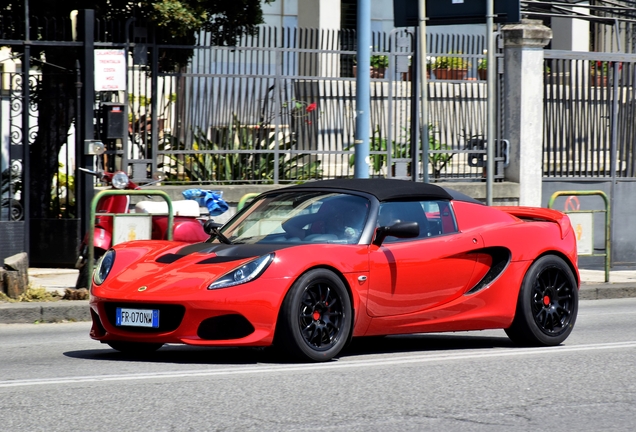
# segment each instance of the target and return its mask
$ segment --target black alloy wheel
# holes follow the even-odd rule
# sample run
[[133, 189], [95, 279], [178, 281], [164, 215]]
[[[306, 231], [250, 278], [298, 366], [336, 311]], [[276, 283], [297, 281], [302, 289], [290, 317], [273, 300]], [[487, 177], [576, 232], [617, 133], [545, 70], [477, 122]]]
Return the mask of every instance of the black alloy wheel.
[[578, 309], [578, 287], [571, 269], [561, 258], [553, 255], [547, 255], [536, 261], [530, 268], [524, 279], [519, 296], [515, 318], [511, 327], [505, 331], [514, 342], [524, 345], [540, 345], [547, 346], [558, 345], [568, 337], [572, 330], [576, 320]]
[[567, 276], [559, 269], [554, 267], [546, 269], [538, 275], [533, 287], [532, 300], [532, 314], [537, 325], [544, 333], [550, 336], [557, 336], [566, 331], [572, 318], [573, 302], [573, 292], [574, 288], [570, 285]]
[[348, 292], [342, 281], [333, 272], [323, 269], [315, 269], [300, 277], [294, 284], [284, 300], [276, 336], [276, 344], [280, 345], [295, 357], [305, 360], [316, 361], [326, 361], [331, 359], [339, 353], [348, 341], [352, 325], [352, 312], [351, 303]]

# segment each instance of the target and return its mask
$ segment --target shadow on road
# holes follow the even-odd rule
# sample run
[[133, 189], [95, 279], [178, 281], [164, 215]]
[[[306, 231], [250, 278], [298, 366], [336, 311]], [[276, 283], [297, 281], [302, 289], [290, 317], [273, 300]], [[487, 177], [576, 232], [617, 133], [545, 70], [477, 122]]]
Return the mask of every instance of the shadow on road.
[[[80, 359], [100, 361], [134, 361], [179, 364], [229, 364], [238, 365], [261, 364], [281, 364], [298, 363], [293, 359], [288, 357], [286, 353], [273, 347], [259, 348], [223, 348], [195, 347], [184, 345], [165, 345], [159, 350], [151, 354], [137, 355], [127, 354], [116, 351], [103, 344], [102, 349], [75, 351], [64, 352], [64, 356]], [[498, 337], [460, 334], [419, 334], [379, 337], [366, 337], [354, 339], [348, 347], [339, 355], [340, 359], [362, 356], [416, 352], [427, 353], [454, 350], [477, 349], [485, 349], [514, 347], [511, 341], [505, 336]]]

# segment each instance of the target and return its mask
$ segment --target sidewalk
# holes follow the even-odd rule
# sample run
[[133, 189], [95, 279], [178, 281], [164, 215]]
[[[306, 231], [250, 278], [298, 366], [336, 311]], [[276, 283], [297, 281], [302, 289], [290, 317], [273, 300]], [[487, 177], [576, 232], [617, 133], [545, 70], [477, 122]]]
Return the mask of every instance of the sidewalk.
[[[90, 313], [87, 300], [70, 301], [66, 299], [54, 302], [0, 303], [0, 324], [75, 321], [90, 321]], [[610, 271], [610, 283], [604, 283], [604, 271], [580, 269], [581, 279], [580, 300], [589, 300], [636, 297], [636, 270], [624, 270]], [[66, 288], [74, 288], [78, 272], [74, 269], [52, 269], [30, 268], [29, 273], [29, 280], [31, 287], [42, 287], [51, 292], [58, 292], [62, 297]]]

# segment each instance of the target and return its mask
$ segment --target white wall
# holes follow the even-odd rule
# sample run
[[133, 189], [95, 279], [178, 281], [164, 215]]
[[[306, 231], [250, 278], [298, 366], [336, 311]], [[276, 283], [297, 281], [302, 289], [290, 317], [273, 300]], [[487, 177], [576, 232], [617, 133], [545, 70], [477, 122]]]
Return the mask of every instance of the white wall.
[[[341, 0], [276, 0], [270, 4], [262, 3], [265, 25], [278, 27], [283, 26], [296, 26], [308, 28], [328, 28], [332, 29], [340, 27]], [[394, 29], [393, 14], [393, 0], [371, 0], [371, 25], [372, 31], [382, 31], [389, 32]], [[436, 26], [427, 28], [428, 33], [444, 33], [481, 34], [485, 32], [485, 25], [454, 25], [450, 26]]]

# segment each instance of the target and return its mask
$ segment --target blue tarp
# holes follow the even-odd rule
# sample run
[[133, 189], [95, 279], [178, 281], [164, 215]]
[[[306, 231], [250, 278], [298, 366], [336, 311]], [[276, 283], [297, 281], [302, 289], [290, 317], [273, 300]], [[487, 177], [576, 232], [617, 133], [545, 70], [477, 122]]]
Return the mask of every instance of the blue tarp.
[[187, 189], [182, 192], [183, 198], [194, 200], [198, 202], [200, 206], [208, 207], [207, 208], [211, 216], [217, 216], [228, 210], [229, 206], [222, 198], [222, 192], [209, 190], [195, 189]]

